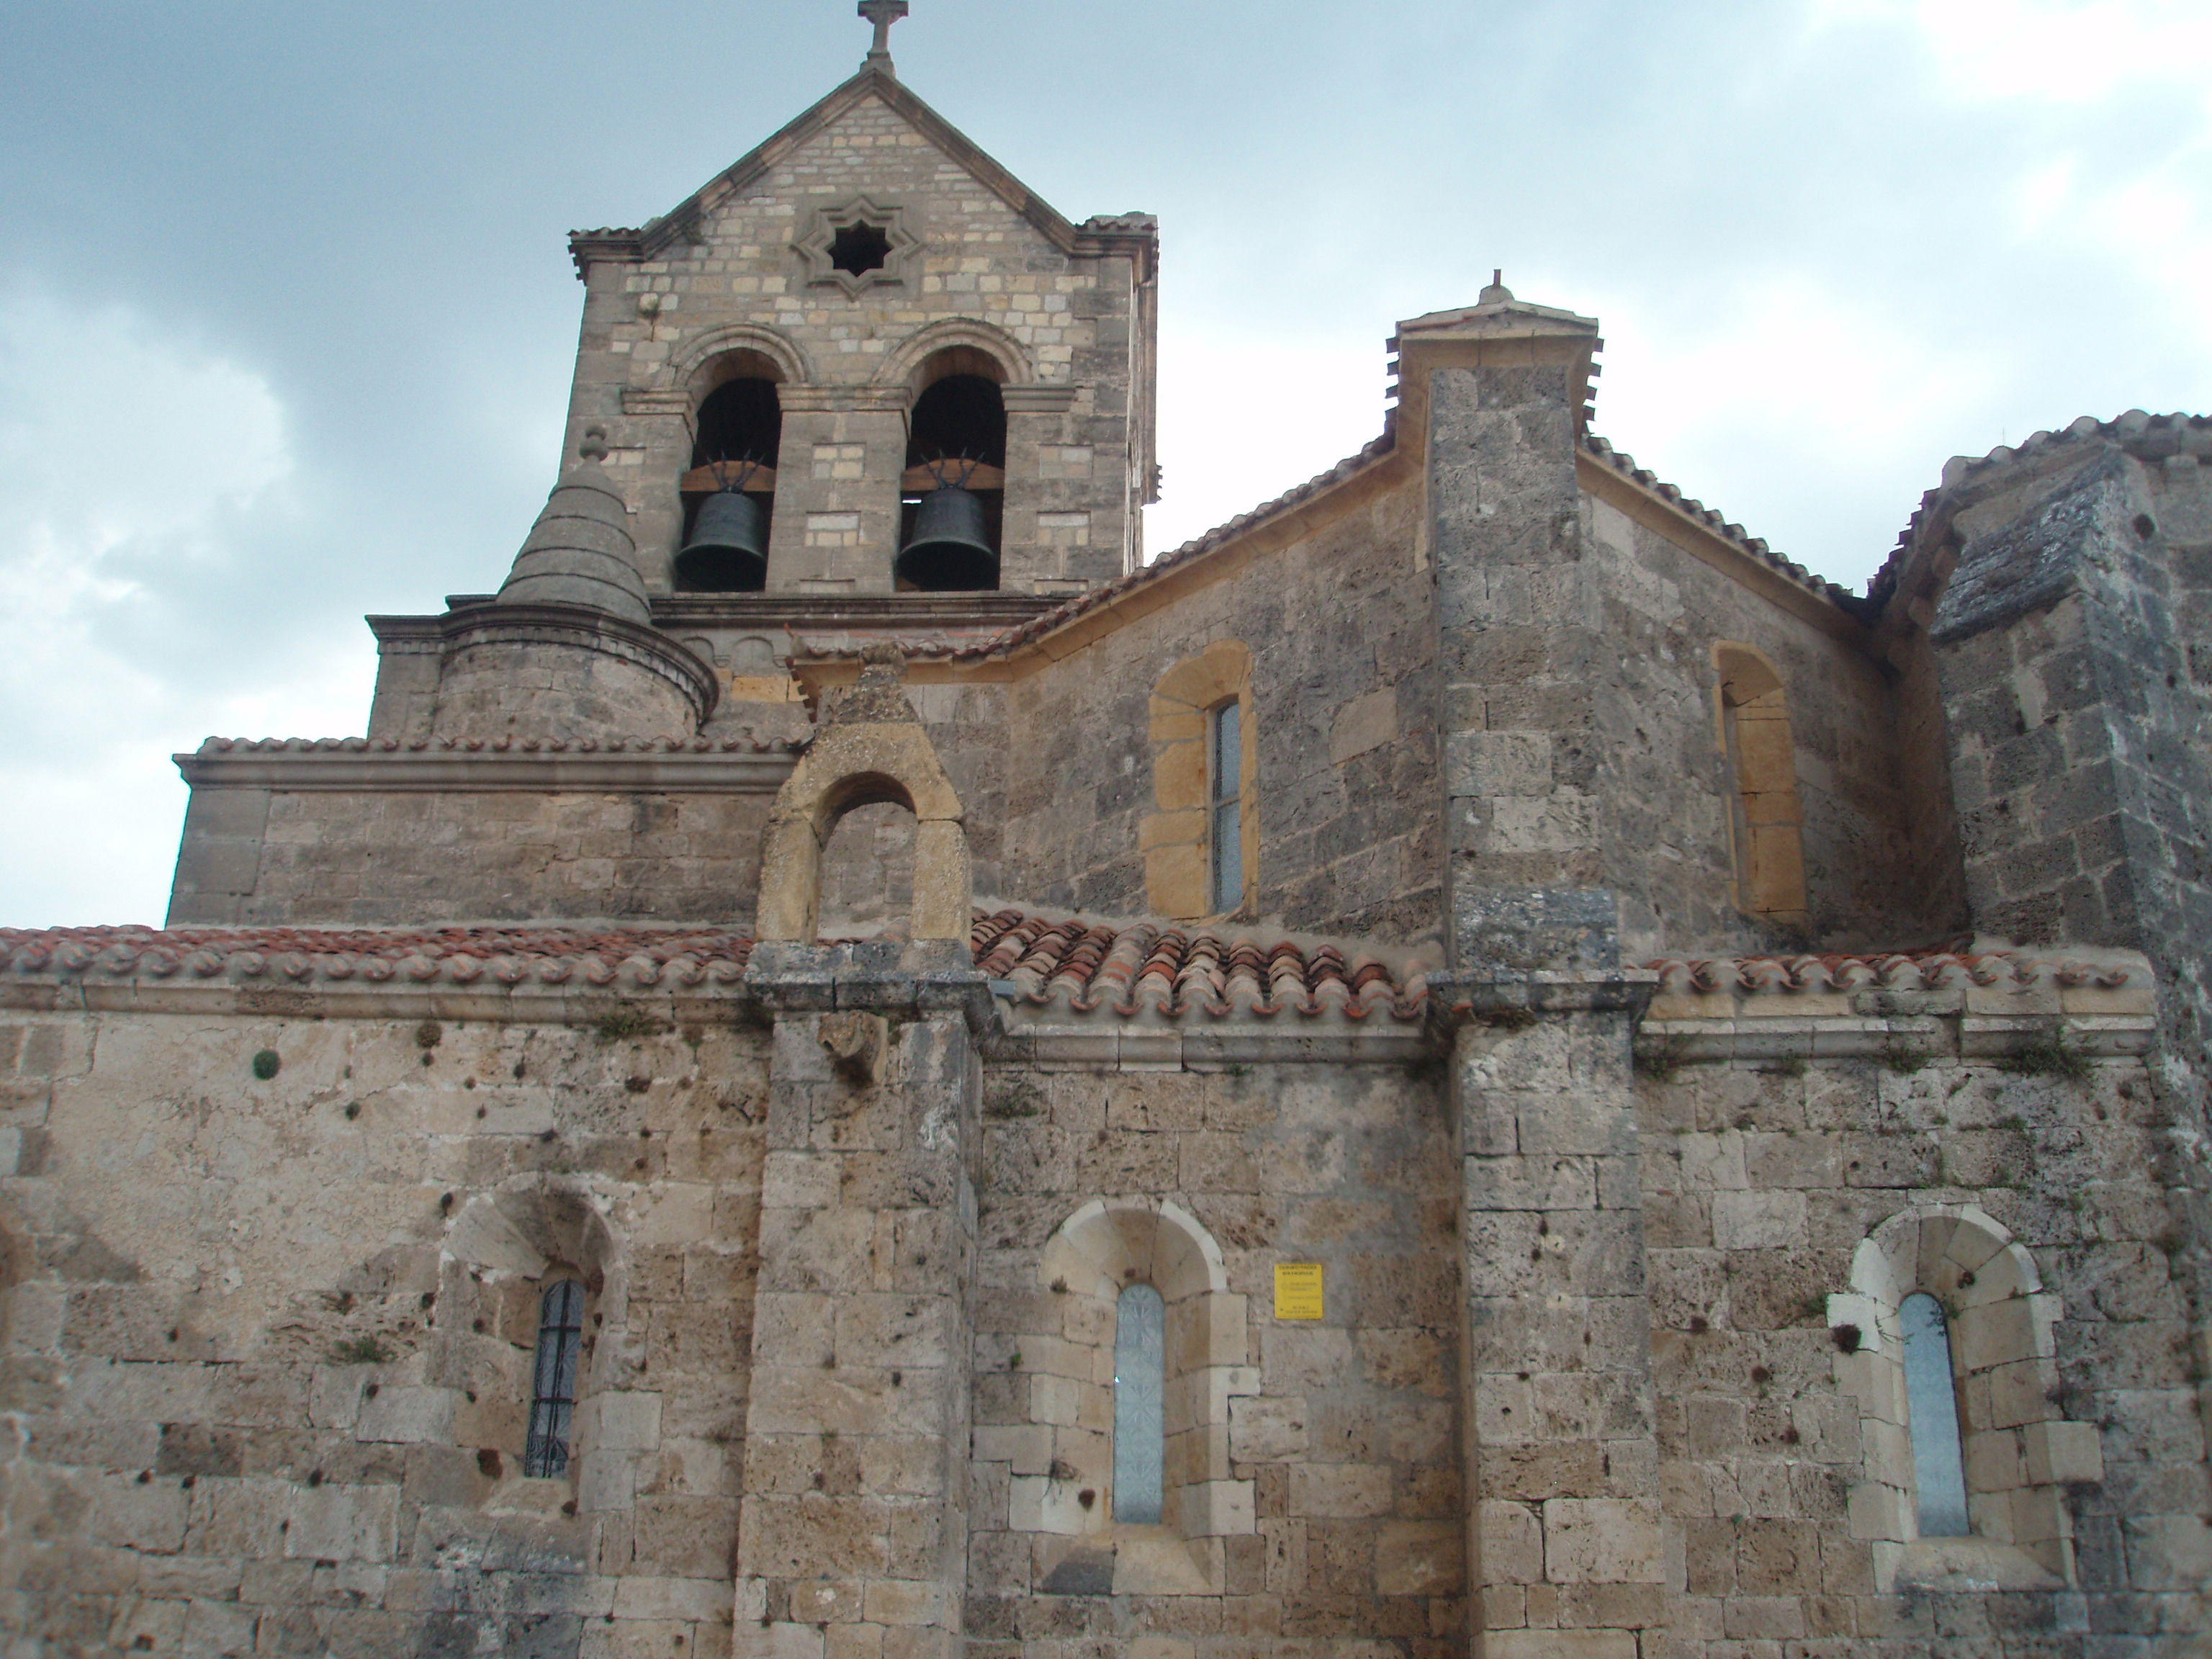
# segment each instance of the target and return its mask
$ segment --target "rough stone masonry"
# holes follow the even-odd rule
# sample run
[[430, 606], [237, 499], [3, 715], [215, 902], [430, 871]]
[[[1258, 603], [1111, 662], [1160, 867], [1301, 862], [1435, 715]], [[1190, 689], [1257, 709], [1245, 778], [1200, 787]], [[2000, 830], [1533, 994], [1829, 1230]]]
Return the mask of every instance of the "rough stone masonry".
[[1821, 582], [1594, 434], [1596, 323], [1506, 289], [1400, 324], [1379, 437], [1326, 474], [1149, 562], [1158, 244], [1149, 215], [1064, 219], [897, 81], [887, 40], [903, 4], [868, 0], [874, 45], [860, 71], [658, 220], [570, 238], [586, 299], [556, 488], [500, 591], [373, 622], [380, 672], [362, 737], [201, 744], [166, 927], [0, 931], [0, 1627], [6, 1652], [712, 1659], [2191, 1659], [2212, 1651], [2206, 1057], [2212, 421], [2130, 411], [1947, 465], [1866, 594]]

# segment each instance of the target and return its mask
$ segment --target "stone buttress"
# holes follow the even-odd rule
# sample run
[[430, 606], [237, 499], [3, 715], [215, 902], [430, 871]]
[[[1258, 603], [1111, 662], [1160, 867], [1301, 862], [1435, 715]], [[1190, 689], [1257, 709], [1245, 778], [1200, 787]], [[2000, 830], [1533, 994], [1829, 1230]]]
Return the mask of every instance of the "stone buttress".
[[1596, 562], [1583, 556], [1575, 464], [1596, 328], [1572, 314], [1522, 304], [1493, 284], [1477, 307], [1403, 325], [1404, 421], [1425, 441], [1429, 538], [1439, 602], [1450, 969], [1431, 980], [1432, 1014], [1451, 1032], [1451, 1102], [1462, 1175], [1463, 1444], [1467, 1468], [1471, 1644], [1488, 1659], [1635, 1659], [1638, 1631], [1662, 1622], [1662, 1524], [1632, 1042], [1656, 977], [1620, 967], [1616, 898], [1605, 886], [1591, 749], [1598, 653]]
[[[989, 996], [968, 948], [968, 875], [958, 805], [898, 684], [896, 653], [875, 654], [859, 686], [830, 701], [821, 735], [775, 802], [751, 981], [773, 1023], [759, 1273], [735, 1606], [734, 1654], [780, 1659], [856, 1651], [957, 1656], [965, 1587], [976, 1203], [974, 1170], [981, 1073], [975, 1040], [991, 1021]], [[820, 845], [843, 811], [885, 799], [914, 808], [923, 821], [911, 942], [815, 943]]]

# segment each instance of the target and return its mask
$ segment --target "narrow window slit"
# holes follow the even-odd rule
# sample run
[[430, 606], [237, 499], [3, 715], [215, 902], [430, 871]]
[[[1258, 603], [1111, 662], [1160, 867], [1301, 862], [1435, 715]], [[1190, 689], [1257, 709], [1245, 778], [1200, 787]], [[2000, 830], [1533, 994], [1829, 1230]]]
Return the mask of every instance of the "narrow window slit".
[[1934, 1297], [1923, 1292], [1907, 1297], [1900, 1307], [1908, 1412], [1920, 1534], [1931, 1537], [1970, 1535], [1960, 1431], [1950, 1344], [1943, 1310]]
[[564, 1474], [568, 1469], [582, 1331], [583, 1286], [575, 1279], [562, 1279], [547, 1287], [542, 1298], [533, 1378], [533, 1394], [525, 1457], [525, 1473], [532, 1478], [551, 1478]]
[[1119, 1523], [1158, 1524], [1162, 1521], [1164, 1483], [1164, 1304], [1159, 1291], [1142, 1283], [1127, 1285], [1119, 1296], [1115, 1346], [1113, 1465], [1114, 1468], [1113, 1517]]
[[1244, 883], [1242, 839], [1242, 742], [1239, 701], [1233, 699], [1217, 707], [1210, 714], [1210, 841], [1212, 911], [1218, 915], [1237, 910], [1243, 903]]

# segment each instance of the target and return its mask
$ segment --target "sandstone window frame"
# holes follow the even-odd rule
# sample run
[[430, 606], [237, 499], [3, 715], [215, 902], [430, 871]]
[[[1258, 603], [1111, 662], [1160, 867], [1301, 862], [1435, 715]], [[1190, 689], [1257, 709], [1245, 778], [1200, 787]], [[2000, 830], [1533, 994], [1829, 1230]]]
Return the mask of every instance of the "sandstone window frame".
[[[1028, 1424], [1046, 1436], [1033, 1472], [1017, 1468], [1009, 1487], [1010, 1530], [1037, 1537], [1041, 1558], [1073, 1563], [1101, 1583], [1110, 1569], [1113, 1594], [1222, 1595], [1225, 1583], [1225, 1537], [1257, 1533], [1255, 1482], [1233, 1479], [1229, 1451], [1230, 1401], [1259, 1392], [1259, 1370], [1250, 1364], [1248, 1298], [1231, 1291], [1218, 1243], [1189, 1211], [1168, 1198], [1093, 1198], [1063, 1220], [1038, 1255], [1040, 1328], [1015, 1336], [1028, 1382]], [[1114, 1364], [1121, 1295], [1139, 1282], [1158, 1291], [1163, 1304], [1162, 1503], [1158, 1523], [1116, 1517], [1114, 1487]]]
[[860, 684], [838, 691], [836, 703], [824, 703], [823, 725], [774, 799], [764, 842], [755, 928], [761, 944], [816, 945], [818, 936], [823, 849], [841, 817], [860, 805], [890, 801], [915, 815], [913, 890], [907, 937], [910, 942], [956, 941], [965, 950], [971, 924], [971, 872], [963, 807], [924, 729], [898, 687], [902, 659], [888, 645], [865, 647]]
[[[812, 385], [816, 377], [810, 358], [797, 342], [773, 327], [750, 322], [722, 324], [705, 330], [684, 343], [671, 357], [663, 373], [654, 377], [656, 388], [682, 392], [690, 417], [723, 379], [757, 374], [787, 387]], [[658, 401], [664, 391], [649, 389], [642, 393]], [[688, 434], [696, 441], [696, 426]]]
[[[1901, 1585], [1941, 1586], [1965, 1577], [2009, 1589], [2052, 1589], [2078, 1583], [2072, 1522], [2063, 1488], [2103, 1477], [2097, 1425], [2065, 1420], [2054, 1401], [2059, 1392], [2055, 1328], [2063, 1311], [2061, 1298], [2046, 1290], [2031, 1253], [2001, 1224], [1973, 1205], [1924, 1205], [1902, 1211], [1878, 1225], [1855, 1250], [1850, 1290], [1827, 1297], [1839, 1387], [1859, 1404], [1864, 1455], [1863, 1478], [1852, 1487], [1847, 1515], [1851, 1534], [1871, 1544], [1876, 1589], [1885, 1594]], [[1970, 1536], [1923, 1536], [1920, 1531], [1904, 1355], [1903, 1304], [1917, 1293], [1932, 1297], [1944, 1312], [1955, 1384]]]
[[1771, 659], [1756, 646], [1723, 640], [1713, 644], [1717, 742], [1728, 768], [1730, 787], [1728, 822], [1732, 898], [1738, 910], [1788, 929], [1802, 930], [1809, 922], [1802, 836], [1803, 816], [1797, 781], [1795, 744], [1784, 679]]
[[[1257, 801], [1258, 727], [1254, 704], [1252, 653], [1242, 641], [1224, 639], [1171, 665], [1156, 683], [1150, 699], [1148, 736], [1152, 769], [1155, 810], [1139, 823], [1139, 844], [1145, 858], [1147, 903], [1152, 913], [1177, 921], [1197, 921], [1249, 914], [1256, 905], [1260, 883], [1261, 823]], [[1237, 783], [1240, 887], [1234, 905], [1222, 906], [1214, 888], [1213, 750], [1217, 711], [1235, 702], [1240, 743]]]

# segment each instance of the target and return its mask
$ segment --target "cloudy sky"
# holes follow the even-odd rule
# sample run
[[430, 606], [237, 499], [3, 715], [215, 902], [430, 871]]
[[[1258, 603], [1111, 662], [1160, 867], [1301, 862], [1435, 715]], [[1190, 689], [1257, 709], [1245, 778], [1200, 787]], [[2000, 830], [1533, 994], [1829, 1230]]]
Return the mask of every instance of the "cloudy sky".
[[[1383, 342], [1396, 319], [1470, 301], [1496, 265], [1522, 297], [1598, 315], [1607, 337], [1597, 429], [1822, 574], [1861, 585], [1944, 461], [2089, 414], [2212, 408], [2212, 8], [2203, 0], [920, 0], [893, 40], [902, 78], [1068, 216], [1145, 209], [1164, 221], [1162, 428], [1167, 489], [1147, 535], [1164, 549], [1322, 469], [1379, 429]], [[210, 0], [0, 0], [0, 926], [160, 920], [185, 796], [168, 757], [209, 735], [342, 735], [362, 731], [374, 669], [365, 611], [421, 611], [497, 583], [552, 479], [579, 298], [562, 240], [570, 227], [636, 223], [668, 207], [855, 69], [867, 38], [849, 0], [395, 1], [373, 7]]]

